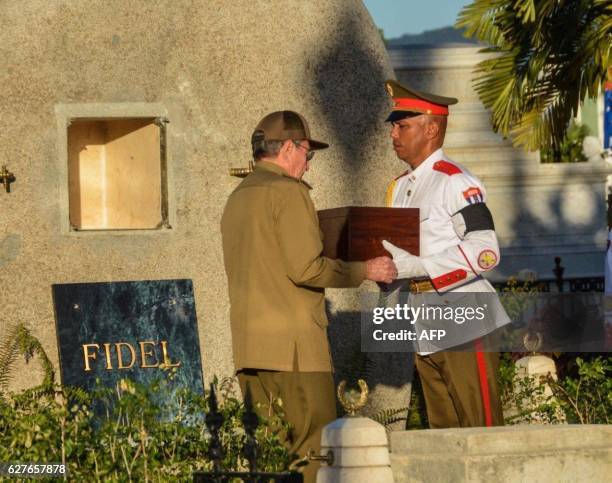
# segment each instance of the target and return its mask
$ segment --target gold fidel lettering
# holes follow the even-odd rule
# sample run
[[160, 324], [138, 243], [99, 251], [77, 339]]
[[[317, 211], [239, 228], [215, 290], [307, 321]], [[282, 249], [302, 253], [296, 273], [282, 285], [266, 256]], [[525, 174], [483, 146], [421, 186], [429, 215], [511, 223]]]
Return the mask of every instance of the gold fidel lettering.
[[162, 349], [163, 358], [163, 362], [166, 367], [180, 367], [181, 363], [180, 361], [174, 364], [170, 361], [170, 358], [168, 352], [167, 341], [160, 341]]
[[[139, 341], [140, 348], [141, 360], [141, 368], [155, 368], [159, 366], [159, 362], [158, 361], [155, 353], [153, 349], [147, 351], [144, 346], [155, 346], [155, 342], [151, 341]], [[151, 356], [155, 358], [155, 364], [147, 364], [147, 356]]]
[[83, 369], [87, 372], [92, 370], [90, 366], [90, 359], [96, 360], [97, 356], [97, 352], [90, 353], [89, 350], [90, 348], [94, 348], [98, 350], [100, 348], [99, 344], [83, 344], [82, 346], [83, 350], [84, 362], [85, 369]]
[[106, 368], [107, 370], [111, 370], [113, 369], [110, 349], [110, 343], [103, 343], [104, 347], [106, 359]]
[[[134, 348], [131, 344], [124, 342], [115, 343], [115, 347], [117, 354], [118, 364], [117, 369], [127, 369], [132, 368], [136, 360], [136, 353]], [[130, 350], [131, 359], [129, 365], [124, 365], [123, 358], [122, 347], [126, 347]]]

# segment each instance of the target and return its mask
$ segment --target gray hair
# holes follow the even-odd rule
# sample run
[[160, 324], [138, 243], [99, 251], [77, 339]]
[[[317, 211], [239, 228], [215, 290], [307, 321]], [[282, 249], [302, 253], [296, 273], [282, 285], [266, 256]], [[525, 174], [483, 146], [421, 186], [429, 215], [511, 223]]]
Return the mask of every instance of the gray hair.
[[447, 116], [439, 115], [424, 115], [419, 117], [422, 117], [421, 125], [424, 126], [429, 123], [433, 123], [437, 124], [439, 132], [438, 136], [441, 136], [443, 140], [446, 132], [447, 124]]
[[271, 157], [276, 156], [279, 152], [285, 141], [261, 141], [259, 142], [253, 143], [253, 157], [257, 160], [266, 157]]

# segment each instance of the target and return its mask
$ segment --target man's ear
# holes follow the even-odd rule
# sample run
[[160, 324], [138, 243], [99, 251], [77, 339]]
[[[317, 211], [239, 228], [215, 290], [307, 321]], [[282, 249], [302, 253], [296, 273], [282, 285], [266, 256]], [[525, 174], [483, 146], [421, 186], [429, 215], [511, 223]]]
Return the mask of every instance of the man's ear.
[[437, 137], [440, 131], [440, 124], [437, 122], [430, 120], [429, 120], [426, 127], [427, 138], [429, 139], [433, 139]]
[[285, 141], [284, 141], [279, 152], [279, 154], [281, 154], [285, 156], [289, 154], [290, 153], [293, 146], [293, 144], [291, 140], [287, 140]]

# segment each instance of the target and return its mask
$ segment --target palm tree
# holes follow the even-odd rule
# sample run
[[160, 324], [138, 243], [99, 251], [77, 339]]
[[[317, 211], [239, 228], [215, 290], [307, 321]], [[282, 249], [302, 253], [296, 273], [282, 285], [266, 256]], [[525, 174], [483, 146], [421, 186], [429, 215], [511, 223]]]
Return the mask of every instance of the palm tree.
[[455, 26], [466, 30], [465, 36], [476, 38], [490, 46], [482, 51], [495, 54], [477, 65], [474, 87], [485, 106], [492, 110], [494, 130], [512, 138], [515, 144], [530, 150], [542, 148], [559, 150], [570, 120], [577, 115], [580, 103], [587, 97], [597, 97], [606, 79], [606, 70], [610, 63], [610, 46], [612, 42], [612, 2], [608, 0], [475, 0], [461, 11]]

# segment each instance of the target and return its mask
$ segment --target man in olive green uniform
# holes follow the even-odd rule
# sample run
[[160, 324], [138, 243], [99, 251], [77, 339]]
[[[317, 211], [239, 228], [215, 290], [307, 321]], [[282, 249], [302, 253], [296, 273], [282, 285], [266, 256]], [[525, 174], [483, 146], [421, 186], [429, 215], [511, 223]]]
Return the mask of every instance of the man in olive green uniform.
[[[254, 171], [245, 178], [229, 197], [221, 223], [225, 266], [227, 274], [231, 307], [230, 312], [235, 367], [243, 394], [248, 383], [255, 402], [261, 403], [260, 411], [267, 413], [272, 407], [271, 398], [281, 398], [285, 419], [294, 427], [287, 442], [291, 451], [303, 457], [311, 450], [319, 453], [321, 428], [336, 418], [331, 356], [328, 343], [324, 293], [324, 287], [357, 287], [366, 279], [389, 282], [395, 278], [396, 270], [391, 258], [382, 257], [364, 262], [345, 262], [320, 256], [323, 248], [316, 211], [309, 194], [310, 186], [301, 180], [316, 149], [328, 148], [327, 144], [311, 139], [308, 125], [303, 117], [293, 111], [279, 111], [267, 115], [257, 126], [252, 137], [253, 154], [256, 161]], [[305, 481], [314, 481], [318, 466], [311, 462], [304, 471]]]

